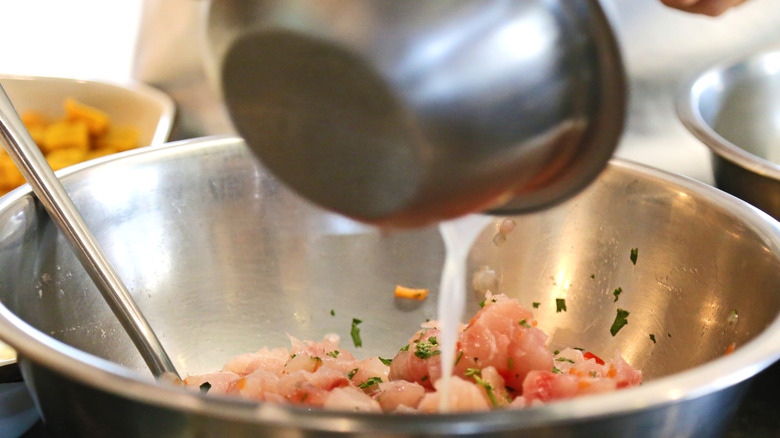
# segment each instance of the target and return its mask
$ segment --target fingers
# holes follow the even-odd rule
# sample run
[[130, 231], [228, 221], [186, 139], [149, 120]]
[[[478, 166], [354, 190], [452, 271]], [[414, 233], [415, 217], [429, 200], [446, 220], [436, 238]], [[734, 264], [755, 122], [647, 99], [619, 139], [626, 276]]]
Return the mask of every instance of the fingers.
[[729, 9], [745, 2], [747, 0], [661, 0], [662, 3], [670, 7], [685, 11], [714, 17], [722, 14]]

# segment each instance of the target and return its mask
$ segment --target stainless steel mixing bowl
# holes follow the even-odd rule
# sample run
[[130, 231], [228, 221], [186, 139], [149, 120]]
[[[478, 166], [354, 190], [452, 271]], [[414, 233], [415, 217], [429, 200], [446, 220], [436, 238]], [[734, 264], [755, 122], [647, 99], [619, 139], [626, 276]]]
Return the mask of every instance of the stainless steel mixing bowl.
[[712, 151], [715, 182], [718, 187], [762, 209], [776, 218], [780, 218], [780, 49], [774, 48], [716, 65], [699, 75], [686, 86], [678, 101], [678, 113], [685, 126]]
[[[0, 335], [19, 351], [22, 372], [51, 431], [59, 436], [120, 437], [244, 437], [489, 435], [541, 437], [646, 436], [705, 437], [718, 435], [738, 405], [745, 381], [780, 357], [780, 224], [747, 204], [704, 184], [621, 161], [613, 161], [591, 187], [554, 209], [512, 218], [518, 223], [504, 244], [495, 246], [493, 226], [484, 230], [470, 255], [470, 274], [487, 264], [500, 273], [500, 290], [528, 305], [537, 301], [540, 327], [551, 335], [551, 348], [571, 344], [609, 357], [618, 348], [631, 364], [644, 370], [646, 381], [641, 387], [524, 410], [469, 414], [400, 416], [329, 412], [207, 396], [156, 383], [56, 228], [24, 187], [0, 199]], [[139, 150], [68, 169], [60, 175], [67, 189], [183, 375], [219, 369], [229, 357], [267, 346], [288, 345], [284, 334], [317, 339], [329, 331], [341, 334], [345, 346], [361, 355], [392, 355], [425, 318], [434, 318], [443, 247], [436, 228], [386, 234], [321, 210], [299, 199], [266, 173], [239, 139], [212, 137]], [[427, 301], [410, 303], [393, 298], [395, 284], [433, 289]], [[363, 349], [351, 348], [349, 333], [352, 318], [362, 318]], [[630, 311], [629, 322], [614, 338], [609, 330], [618, 307]], [[556, 313], [555, 298], [565, 298], [568, 311]], [[480, 296], [470, 294], [470, 311], [476, 310]], [[624, 290], [616, 304], [612, 291], [620, 286]], [[636, 265], [630, 259], [631, 249], [638, 248]], [[732, 342], [737, 350], [724, 357]]]

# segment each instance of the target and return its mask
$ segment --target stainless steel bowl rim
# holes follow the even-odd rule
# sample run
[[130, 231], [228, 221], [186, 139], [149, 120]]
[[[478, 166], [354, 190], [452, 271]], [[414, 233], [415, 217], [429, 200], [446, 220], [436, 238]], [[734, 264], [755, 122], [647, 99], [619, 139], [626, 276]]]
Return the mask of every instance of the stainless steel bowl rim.
[[[638, 387], [520, 410], [509, 410], [484, 413], [421, 415], [404, 416], [404, 422], [391, 415], [313, 410], [292, 406], [257, 403], [229, 397], [207, 396], [166, 384], [158, 384], [148, 376], [77, 349], [52, 338], [29, 325], [0, 303], [0, 332], [4, 340], [17, 350], [22, 365], [29, 360], [43, 365], [82, 384], [128, 398], [171, 410], [196, 412], [205, 415], [248, 422], [303, 426], [315, 430], [341, 432], [375, 431], [391, 426], [399, 432], [418, 430], [421, 423], [425, 423], [425, 430], [431, 433], [465, 433], [471, 430], [485, 432], [538, 426], [553, 421], [573, 422], [600, 417], [625, 415], [675, 402], [701, 397], [739, 383], [758, 373], [780, 358], [780, 316], [776, 317], [764, 331], [732, 353], [686, 371], [651, 381]], [[761, 211], [734, 197], [698, 181], [620, 159], [612, 159], [610, 166], [626, 169], [654, 178], [672, 182], [682, 190], [703, 193], [713, 202], [737, 217], [765, 239], [769, 250], [780, 255], [780, 223]], [[82, 164], [57, 172], [65, 179], [83, 169], [122, 158], [164, 153], [176, 154], [177, 150], [197, 148], [207, 149], [216, 143], [236, 145], [242, 143], [242, 139], [219, 136], [175, 142], [131, 151]], [[26, 196], [33, 196], [26, 184], [0, 199], [0, 211]]]
[[768, 56], [780, 56], [780, 49], [771, 51], [764, 50], [747, 56], [742, 56], [724, 61], [696, 74], [693, 79], [689, 80], [682, 89], [677, 100], [677, 110], [678, 116], [683, 124], [694, 136], [705, 144], [713, 153], [754, 173], [774, 179], [780, 180], [780, 165], [751, 153], [727, 140], [710, 127], [699, 110], [699, 104], [703, 90], [712, 77], [736, 67], [741, 64], [752, 64], [757, 63]]

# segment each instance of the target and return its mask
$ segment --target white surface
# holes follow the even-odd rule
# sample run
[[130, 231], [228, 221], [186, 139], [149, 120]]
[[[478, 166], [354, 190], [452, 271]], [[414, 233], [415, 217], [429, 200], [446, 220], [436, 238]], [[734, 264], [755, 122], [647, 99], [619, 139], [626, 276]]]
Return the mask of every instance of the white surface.
[[130, 78], [131, 74], [143, 0], [105, 1], [101, 0], [4, 0], [0, 5], [0, 73], [89, 78], [117, 81], [123, 81]]

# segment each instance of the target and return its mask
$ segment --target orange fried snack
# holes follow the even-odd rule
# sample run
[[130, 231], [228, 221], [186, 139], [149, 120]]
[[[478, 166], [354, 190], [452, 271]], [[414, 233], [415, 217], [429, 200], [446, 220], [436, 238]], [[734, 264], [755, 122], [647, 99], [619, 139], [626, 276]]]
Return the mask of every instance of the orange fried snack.
[[399, 285], [397, 285], [395, 289], [395, 297], [411, 299], [420, 300], [424, 300], [428, 293], [428, 289], [417, 289], [409, 288]]

